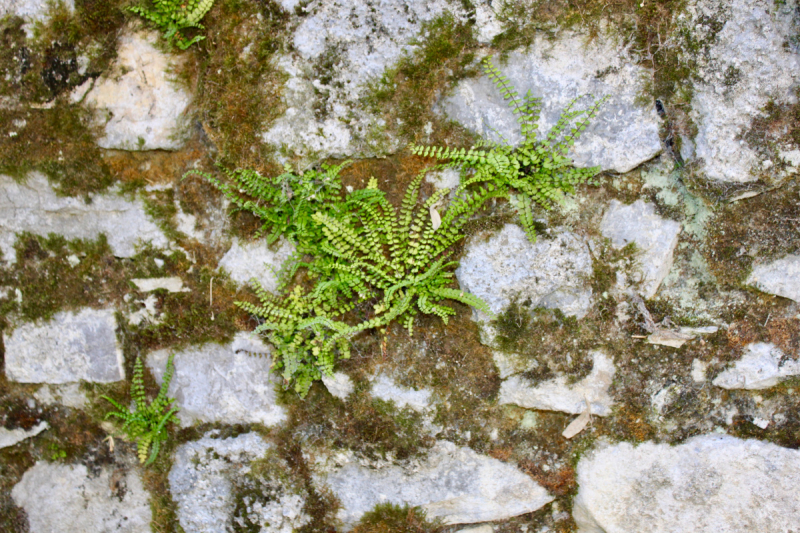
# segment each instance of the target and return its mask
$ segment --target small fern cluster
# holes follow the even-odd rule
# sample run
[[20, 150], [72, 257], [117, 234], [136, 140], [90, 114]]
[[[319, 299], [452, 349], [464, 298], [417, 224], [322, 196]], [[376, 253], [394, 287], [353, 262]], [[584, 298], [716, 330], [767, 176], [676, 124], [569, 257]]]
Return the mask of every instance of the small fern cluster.
[[139, 460], [147, 465], [151, 464], [155, 459], [159, 451], [161, 443], [168, 438], [166, 427], [167, 423], [171, 421], [177, 423], [177, 407], [169, 408], [174, 399], [167, 397], [167, 391], [174, 372], [173, 354], [168, 359], [163, 382], [155, 399], [148, 403], [144, 386], [143, 366], [141, 358], [137, 358], [134, 367], [134, 372], [131, 385], [131, 394], [135, 409], [131, 411], [107, 396], [101, 396], [116, 407], [117, 411], [109, 412], [105, 418], [116, 417], [123, 421], [122, 429], [127, 435], [129, 439], [136, 441]]
[[501, 143], [485, 141], [467, 150], [438, 147], [413, 145], [410, 150], [416, 155], [433, 158], [445, 162], [439, 167], [461, 167], [462, 179], [478, 183], [492, 184], [505, 193], [519, 214], [520, 222], [531, 241], [536, 241], [532, 208], [534, 202], [546, 209], [550, 209], [554, 203], [561, 203], [564, 193], [574, 193], [575, 186], [585, 183], [595, 177], [599, 171], [599, 167], [575, 168], [567, 155], [568, 151], [598, 112], [606, 97], [594, 102], [586, 109], [574, 109], [579, 99], [573, 99], [562, 113], [558, 121], [543, 140], [538, 139], [537, 132], [541, 108], [541, 99], [532, 96], [530, 91], [521, 99], [518, 93], [492, 62], [490, 58], [485, 58], [483, 67], [489, 78], [496, 86], [512, 111], [517, 117], [524, 140], [517, 146], [513, 146], [501, 136]]
[[[541, 104], [528, 93], [523, 100], [488, 59], [483, 66], [519, 118], [524, 139], [516, 148], [507, 143], [484, 143], [469, 149], [412, 146], [412, 153], [442, 161], [433, 168], [462, 167], [460, 185], [453, 191], [443, 188], [421, 202], [419, 189], [426, 172], [417, 175], [409, 185], [399, 210], [395, 209], [371, 177], [367, 187], [342, 196], [338, 175], [342, 165], [296, 174], [287, 168], [285, 173], [270, 179], [248, 170], [228, 171], [226, 181], [201, 173], [240, 208], [250, 211], [263, 220], [262, 232], [270, 231], [269, 243], [283, 235], [297, 244], [298, 253], [282, 271], [279, 295], [270, 294], [254, 281], [259, 303], [241, 302], [236, 303], [261, 321], [257, 329], [276, 349], [274, 368], [281, 372], [285, 384], [304, 396], [313, 382], [332, 373], [336, 358], [349, 358], [349, 339], [365, 330], [382, 329], [396, 320], [412, 334], [415, 317], [421, 314], [435, 315], [446, 323], [456, 311], [445, 302], [458, 301], [492, 314], [484, 300], [452, 287], [456, 262], [451, 259], [452, 246], [464, 237], [463, 228], [493, 197], [512, 200], [530, 239], [534, 241], [532, 203], [547, 207], [597, 174], [598, 168], [576, 169], [567, 157], [568, 150], [595, 114], [603, 100], [582, 111], [573, 110], [577, 100], [572, 102], [543, 142], [535, 137]], [[352, 320], [354, 307], [368, 305], [367, 316], [360, 321]], [[300, 267], [305, 277], [290, 285]]]
[[164, 31], [164, 38], [171, 42], [173, 38], [180, 49], [185, 50], [193, 44], [204, 39], [206, 37], [197, 35], [188, 40], [181, 32], [190, 28], [205, 29], [200, 22], [213, 5], [214, 0], [152, 0], [152, 10], [142, 6], [133, 6], [127, 7], [130, 11], [144, 18]]

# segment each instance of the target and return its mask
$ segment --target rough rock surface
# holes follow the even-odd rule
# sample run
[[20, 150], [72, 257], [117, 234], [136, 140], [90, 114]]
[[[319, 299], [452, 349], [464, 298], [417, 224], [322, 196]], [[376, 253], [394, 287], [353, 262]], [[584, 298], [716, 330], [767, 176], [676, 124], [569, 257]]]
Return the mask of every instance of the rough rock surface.
[[376, 469], [365, 468], [355, 460], [349, 461], [320, 479], [332, 489], [343, 504], [338, 516], [346, 525], [351, 525], [378, 503], [389, 502], [401, 505], [421, 506], [430, 518], [440, 518], [447, 524], [472, 523], [503, 519], [534, 511], [552, 500], [548, 493], [528, 476], [510, 465], [446, 441], [440, 441], [430, 450], [426, 460], [409, 464], [404, 467], [392, 466]]
[[530, 307], [558, 308], [566, 315], [572, 315], [582, 318], [589, 310], [592, 300], [592, 292], [586, 281], [592, 274], [592, 262], [587, 245], [582, 239], [568, 231], [555, 232], [551, 235], [540, 235], [536, 243], [531, 244], [524, 232], [518, 225], [506, 224], [500, 232], [486, 241], [475, 241], [468, 243], [465, 254], [456, 273], [461, 288], [485, 300], [494, 313], [500, 313], [515, 299], [520, 303], [530, 300]]
[[[200, 533], [214, 531], [231, 531], [235, 521], [241, 527], [256, 526], [256, 530], [265, 533], [289, 533], [306, 524], [310, 520], [302, 511], [304, 502], [301, 496], [288, 490], [280, 483], [274, 483], [261, 494], [265, 501], [255, 494], [243, 497], [244, 513], [236, 509], [236, 494], [250, 472], [250, 462], [264, 457], [272, 446], [255, 433], [247, 433], [234, 438], [218, 439], [208, 435], [199, 440], [182, 445], [176, 451], [173, 466], [168, 476], [171, 494], [177, 503], [179, 524], [188, 533]], [[271, 457], [270, 462], [278, 461]]]
[[246, 243], [242, 243], [236, 238], [231, 247], [222, 258], [219, 263], [219, 267], [228, 271], [232, 279], [239, 283], [247, 283], [254, 278], [268, 291], [274, 291], [277, 287], [277, 279], [276, 274], [284, 262], [295, 250], [294, 244], [281, 240], [276, 250], [272, 250], [267, 247], [263, 240]]
[[83, 409], [90, 402], [85, 393], [81, 388], [80, 383], [68, 383], [60, 385], [44, 385], [33, 393], [33, 397], [41, 404], [47, 406], [51, 406], [56, 404], [79, 409]]
[[586, 409], [586, 400], [590, 402], [592, 415], [605, 416], [610, 414], [613, 401], [608, 391], [616, 371], [613, 361], [602, 352], [593, 352], [593, 368], [589, 376], [569, 386], [566, 375], [533, 386], [520, 376], [513, 376], [502, 384], [498, 399], [499, 404], [513, 404], [530, 409], [550, 410], [574, 414], [583, 413]]
[[680, 445], [644, 443], [635, 447], [626, 442], [592, 451], [578, 463], [577, 472], [579, 491], [574, 502], [573, 515], [579, 527], [579, 533], [655, 532], [664, 533], [717, 533], [794, 532], [800, 520], [800, 503], [795, 490], [800, 480], [800, 452], [756, 440], [742, 440], [729, 436], [707, 435], [694, 438]]
[[91, 382], [108, 383], [125, 379], [124, 362], [122, 352], [115, 335], [116, 323], [113, 309], [99, 310], [85, 309], [76, 313], [66, 312], [57, 313], [51, 321], [21, 324], [9, 334], [4, 333], [6, 375], [10, 380], [27, 383], [65, 383], [83, 380]]
[[[11, 493], [15, 503], [26, 510], [30, 533], [64, 533], [80, 531], [98, 533], [149, 533], [152, 514], [149, 503], [149, 496], [144, 489], [137, 471], [129, 471], [116, 482], [111, 481], [120, 475], [108, 466], [101, 469], [99, 475], [91, 475], [84, 464], [73, 465], [53, 464], [39, 461], [27, 471]], [[114, 485], [125, 489], [113, 490]]]
[[92, 202], [88, 204], [81, 198], [58, 197], [45, 176], [39, 173], [30, 173], [25, 183], [18, 183], [10, 177], [0, 175], [0, 187], [4, 194], [0, 195], [0, 248], [6, 261], [16, 262], [16, 255], [13, 246], [18, 232], [24, 231], [40, 235], [56, 233], [70, 239], [78, 238], [95, 239], [100, 233], [105, 234], [115, 255], [122, 257], [134, 256], [136, 242], [148, 242], [156, 248], [167, 247], [167, 239], [154, 223], [149, 220], [140, 201], [132, 202], [114, 194], [92, 195]]
[[136, 286], [139, 291], [146, 292], [150, 292], [161, 289], [167, 290], [169, 292], [186, 292], [190, 290], [184, 286], [181, 277], [163, 277], [161, 278], [138, 278], [129, 280]]
[[116, 62], [111, 74], [98, 79], [94, 84], [77, 88], [73, 95], [74, 100], [83, 100], [84, 104], [95, 107], [106, 134], [97, 141], [101, 148], [129, 150], [178, 150], [186, 139], [186, 122], [185, 111], [191, 100], [189, 95], [170, 81], [168, 71], [171, 67], [169, 58], [150, 44], [160, 38], [155, 32], [132, 33], [120, 36]]
[[[564, 32], [551, 41], [543, 35], [537, 38], [527, 51], [510, 52], [507, 64], [496, 64], [521, 96], [530, 90], [533, 96], [542, 97], [543, 106], [539, 126], [540, 133], [547, 133], [557, 122], [562, 112], [574, 98], [586, 95], [594, 98], [609, 97], [569, 154], [578, 167], [600, 166], [604, 170], [626, 172], [656, 156], [662, 150], [659, 135], [659, 119], [653, 106], [643, 108], [633, 103], [641, 90], [645, 72], [630, 59], [625, 48], [610, 38], [599, 37], [589, 41], [585, 35]], [[517, 119], [493, 83], [484, 75], [478, 78], [461, 81], [452, 95], [443, 101], [440, 108], [449, 116], [482, 136], [499, 141], [498, 133], [514, 145], [522, 140]], [[582, 98], [577, 105], [586, 107], [591, 104], [591, 98]]]
[[430, 391], [424, 390], [414, 390], [399, 386], [392, 380], [384, 375], [380, 375], [373, 381], [371, 392], [372, 396], [388, 402], [391, 401], [400, 409], [407, 407], [417, 411], [424, 411], [430, 407]]
[[704, 57], [697, 58], [701, 66], [698, 73], [699, 81], [695, 83], [692, 104], [692, 117], [698, 128], [695, 140], [695, 158], [705, 162], [704, 174], [711, 179], [732, 182], [753, 181], [774, 162], [764, 154], [760, 154], [740, 138], [750, 129], [753, 119], [763, 115], [763, 108], [770, 100], [780, 104], [794, 101], [793, 89], [797, 83], [796, 73], [800, 70], [800, 58], [796, 46], [783, 46], [799, 32], [787, 5], [781, 6], [771, 0], [755, 0], [747, 2], [733, 2], [726, 0], [697, 0], [689, 10], [685, 25], [700, 39], [707, 38], [709, 20], [724, 21], [724, 25], [715, 38]]
[[46, 421], [43, 421], [28, 430], [20, 428], [12, 429], [11, 430], [1, 427], [0, 428], [0, 448], [4, 448], [12, 446], [24, 440], [37, 435], [50, 427]]
[[[49, 10], [49, 2], [46, 0], [0, 0], [0, 18], [9, 15], [15, 15], [30, 21], [40, 21], [44, 22], [47, 18], [47, 14]], [[74, 12], [74, 0], [63, 0], [64, 4], [70, 12]]]
[[431, 0], [424, 2], [407, 2], [403, 0], [371, 0], [360, 2], [341, 0], [315, 0], [302, 7], [306, 13], [296, 30], [292, 42], [295, 53], [282, 59], [278, 65], [290, 75], [284, 90], [285, 113], [262, 135], [264, 141], [277, 147], [284, 147], [298, 155], [315, 159], [386, 153], [396, 150], [396, 141], [383, 133], [384, 121], [366, 111], [359, 99], [365, 95], [368, 82], [378, 78], [407, 52], [415, 47], [409, 42], [418, 36], [423, 23], [454, 10], [452, 5], [444, 0]]
[[681, 226], [678, 222], [664, 219], [656, 215], [654, 205], [638, 200], [627, 207], [618, 201], [612, 200], [600, 226], [601, 234], [610, 239], [613, 247], [620, 249], [633, 241], [639, 251], [638, 260], [641, 277], [641, 295], [648, 300], [655, 295], [661, 283], [668, 273], [673, 263], [673, 252], [677, 244]]
[[334, 372], [331, 377], [325, 376], [323, 374], [322, 381], [323, 383], [330, 393], [335, 397], [344, 400], [354, 391], [354, 384], [348, 375], [342, 372]]
[[800, 361], [784, 354], [780, 349], [769, 343], [754, 343], [748, 345], [743, 356], [734, 363], [733, 367], [722, 372], [712, 381], [713, 385], [727, 389], [741, 389], [758, 390], [772, 387], [788, 377], [800, 375]]
[[745, 283], [752, 285], [765, 292], [788, 298], [800, 303], [800, 255], [790, 255], [767, 264], [763, 264], [755, 267]]
[[[235, 424], [259, 423], [269, 426], [283, 422], [287, 418], [284, 409], [277, 405], [276, 383], [270, 372], [270, 349], [252, 334], [241, 332], [228, 345], [208, 344], [189, 348], [177, 353], [174, 358], [175, 372], [169, 387], [169, 396], [175, 398], [180, 410], [177, 414], [183, 426], [188, 426], [197, 421]], [[160, 350], [147, 355], [147, 363], [160, 385], [171, 350]]]

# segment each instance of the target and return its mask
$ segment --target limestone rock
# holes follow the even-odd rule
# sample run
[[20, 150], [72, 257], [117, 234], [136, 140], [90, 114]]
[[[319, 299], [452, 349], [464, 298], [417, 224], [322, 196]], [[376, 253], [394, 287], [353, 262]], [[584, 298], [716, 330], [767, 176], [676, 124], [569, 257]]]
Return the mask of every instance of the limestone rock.
[[1, 427], [0, 428], [0, 448], [4, 448], [12, 446], [24, 440], [37, 435], [50, 427], [46, 421], [43, 421], [28, 430], [20, 428], [12, 429], [11, 430]]
[[613, 247], [619, 250], [631, 242], [636, 244], [637, 249], [640, 253], [638, 259], [642, 283], [641, 290], [643, 298], [650, 299], [655, 295], [661, 283], [668, 273], [673, 263], [673, 251], [678, 242], [678, 237], [681, 227], [679, 223], [659, 217], [656, 213], [653, 205], [639, 200], [627, 207], [616, 200], [612, 200], [600, 226], [601, 234], [610, 239]]
[[115, 335], [116, 325], [113, 308], [104, 310], [84, 309], [76, 313], [66, 312], [57, 313], [51, 321], [21, 324], [10, 333], [4, 333], [6, 375], [10, 380], [27, 383], [61, 383], [76, 382], [81, 380], [99, 383], [108, 383], [125, 379], [123, 356]]
[[224, 269], [230, 273], [231, 279], [239, 283], [247, 283], [255, 277], [266, 291], [275, 291], [277, 287], [277, 279], [276, 274], [284, 262], [295, 250], [294, 245], [282, 239], [275, 251], [269, 249], [263, 240], [246, 243], [242, 243], [236, 238], [231, 247], [219, 262], [219, 267]]
[[347, 526], [351, 526], [378, 503], [389, 502], [400, 505], [421, 506], [430, 518], [440, 518], [447, 524], [473, 523], [504, 519], [533, 511], [552, 501], [552, 497], [529, 477], [513, 466], [445, 441], [440, 441], [429, 451], [427, 459], [410, 463], [405, 466], [388, 466], [376, 469], [365, 468], [355, 460], [349, 461], [320, 478], [341, 501], [342, 507], [338, 516]]
[[699, 82], [695, 82], [691, 116], [699, 129], [695, 138], [695, 159], [704, 161], [704, 174], [711, 179], [729, 182], [746, 182], [756, 180], [765, 168], [766, 154], [760, 154], [740, 138], [749, 130], [754, 119], [763, 115], [763, 109], [770, 100], [780, 104], [794, 101], [793, 90], [797, 83], [797, 73], [800, 69], [800, 55], [790, 46], [784, 46], [799, 31], [788, 6], [781, 6], [770, 0], [735, 1], [721, 0], [696, 0], [688, 12], [684, 25], [696, 35], [708, 34], [708, 20], [718, 20], [724, 24], [706, 53], [701, 56], [696, 52], [691, 52], [700, 65], [698, 73]]
[[430, 391], [422, 390], [418, 391], [399, 386], [392, 380], [385, 375], [381, 375], [373, 382], [371, 392], [372, 396], [388, 402], [391, 401], [400, 409], [407, 407], [417, 411], [424, 411], [430, 407]]
[[0, 249], [5, 260], [13, 263], [17, 259], [13, 247], [17, 233], [24, 231], [40, 235], [56, 233], [70, 239], [94, 239], [104, 233], [115, 255], [122, 257], [134, 256], [137, 242], [147, 242], [157, 248], [162, 248], [168, 245], [167, 239], [154, 223], [149, 220], [140, 201], [129, 201], [112, 193], [91, 196], [92, 202], [87, 204], [83, 198], [58, 197], [43, 174], [31, 173], [24, 183], [19, 183], [10, 177], [0, 175], [0, 188], [5, 192], [0, 197]]
[[754, 343], [748, 345], [742, 358], [735, 362], [733, 367], [720, 373], [712, 382], [715, 386], [727, 389], [741, 389], [756, 390], [769, 388], [774, 386], [784, 379], [793, 376], [800, 375], [800, 361], [786, 355], [779, 349], [772, 344], [766, 343]]
[[579, 491], [574, 501], [573, 515], [581, 533], [641, 532], [666, 533], [718, 533], [791, 532], [800, 522], [800, 503], [795, 490], [800, 480], [800, 452], [756, 440], [741, 440], [730, 436], [707, 435], [693, 438], [680, 445], [645, 443], [635, 446], [626, 442], [592, 451], [578, 463], [577, 472]]
[[525, 379], [519, 376], [513, 376], [502, 384], [498, 399], [499, 404], [513, 404], [530, 409], [549, 410], [581, 415], [586, 409], [587, 399], [591, 406], [591, 415], [606, 416], [610, 414], [613, 401], [608, 392], [616, 370], [612, 360], [602, 352], [592, 352], [594, 362], [592, 371], [588, 376], [574, 384], [568, 385], [566, 376], [561, 376], [532, 387]]
[[[642, 108], [634, 103], [647, 73], [629, 57], [627, 48], [604, 36], [589, 40], [585, 35], [564, 31], [551, 40], [543, 34], [537, 37], [527, 51], [511, 51], [506, 64], [495, 63], [521, 96], [530, 90], [533, 96], [541, 97], [543, 106], [538, 129], [544, 135], [555, 125], [564, 109], [574, 98], [586, 95], [598, 99], [605, 96], [609, 98], [569, 153], [578, 167], [599, 166], [603, 169], [624, 173], [653, 158], [661, 151], [658, 115], [653, 107]], [[449, 117], [484, 137], [499, 141], [498, 133], [514, 145], [522, 140], [517, 119], [493, 83], [485, 76], [459, 82], [453, 94], [441, 103], [440, 108]], [[590, 97], [578, 101], [578, 107], [591, 105]]]
[[745, 283], [756, 287], [760, 290], [800, 302], [800, 255], [789, 255], [770, 263], [756, 266]]
[[170, 59], [151, 44], [160, 37], [154, 32], [142, 32], [132, 34], [123, 34], [119, 39], [118, 55], [111, 74], [98, 79], [89, 90], [83, 86], [76, 89], [72, 100], [83, 100], [84, 104], [95, 107], [105, 128], [105, 135], [97, 142], [102, 148], [129, 150], [178, 150], [186, 139], [186, 111], [191, 99], [190, 95], [178, 87], [169, 79]]
[[552, 236], [540, 235], [536, 243], [531, 244], [521, 227], [507, 223], [500, 232], [485, 242], [476, 240], [468, 243], [466, 252], [455, 274], [462, 289], [484, 299], [494, 313], [501, 313], [515, 298], [520, 304], [529, 299], [531, 307], [559, 308], [565, 315], [572, 315], [581, 318], [588, 312], [592, 302], [592, 292], [586, 280], [592, 275], [592, 262], [586, 242], [569, 231], [557, 231]]
[[89, 402], [85, 392], [81, 388], [80, 383], [67, 383], [60, 385], [44, 385], [37, 390], [33, 395], [37, 402], [46, 406], [59, 405], [79, 409], [84, 409]]
[[315, 0], [302, 7], [306, 14], [299, 21], [292, 42], [295, 53], [280, 60], [277, 64], [290, 76], [284, 87], [285, 112], [263, 135], [263, 141], [309, 159], [324, 159], [332, 157], [362, 156], [390, 153], [397, 149], [397, 141], [384, 133], [385, 122], [364, 109], [360, 99], [366, 95], [368, 83], [378, 78], [402, 57], [403, 53], [415, 49], [411, 41], [418, 36], [423, 24], [455, 9], [445, 0], [412, 1], [398, 0], [371, 0], [360, 2], [341, 0]]
[[[286, 484], [277, 476], [272, 479], [252, 478], [250, 464], [254, 460], [264, 458], [272, 447], [255, 433], [247, 433], [234, 438], [218, 439], [209, 434], [199, 440], [182, 445], [176, 450], [174, 462], [168, 477], [170, 489], [178, 508], [178, 520], [186, 533], [200, 533], [214, 531], [231, 531], [235, 527], [267, 533], [289, 533], [309, 522], [310, 518], [302, 512], [304, 497], [295, 488]], [[271, 457], [269, 463], [273, 466], [283, 462], [276, 457]], [[236, 501], [237, 495], [241, 495], [242, 508], [237, 508]], [[281, 463], [278, 468], [286, 466]]]
[[[38, 21], [43, 22], [47, 21], [50, 2], [46, 0], [0, 0], [0, 18], [16, 15], [28, 21]], [[71, 12], [75, 11], [74, 0], [63, 0], [65, 7]]]
[[79, 531], [98, 533], [149, 533], [152, 514], [149, 503], [149, 498], [136, 471], [128, 471], [117, 481], [119, 474], [111, 468], [103, 467], [98, 475], [91, 475], [84, 464], [73, 465], [53, 464], [40, 461], [27, 471], [11, 493], [15, 503], [26, 511], [30, 533], [67, 533]]
[[179, 277], [165, 277], [161, 278], [143, 278], [131, 279], [131, 282], [137, 287], [139, 291], [146, 292], [151, 292], [160, 289], [164, 289], [170, 292], [189, 292], [188, 288], [184, 287], [182, 279]]
[[332, 376], [330, 377], [323, 375], [322, 380], [323, 383], [330, 393], [335, 397], [344, 400], [354, 391], [354, 385], [348, 375], [342, 372], [334, 372]]
[[[169, 396], [175, 398], [180, 410], [177, 414], [183, 426], [188, 426], [197, 421], [236, 424], [260, 423], [269, 426], [283, 422], [287, 418], [284, 409], [277, 405], [276, 382], [270, 371], [271, 360], [268, 347], [247, 333], [237, 333], [233, 342], [226, 345], [213, 344], [191, 347], [177, 353], [174, 358], [175, 371], [169, 387]], [[160, 385], [171, 350], [160, 350], [147, 355], [147, 363]]]

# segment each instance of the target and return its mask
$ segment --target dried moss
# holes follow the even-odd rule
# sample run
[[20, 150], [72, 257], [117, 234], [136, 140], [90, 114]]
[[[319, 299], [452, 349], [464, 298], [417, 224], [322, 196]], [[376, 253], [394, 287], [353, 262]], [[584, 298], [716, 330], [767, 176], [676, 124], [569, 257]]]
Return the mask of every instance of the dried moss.
[[389, 502], [376, 505], [372, 510], [365, 513], [356, 525], [351, 531], [355, 533], [438, 533], [444, 531], [444, 527], [439, 520], [430, 521], [426, 519], [426, 514], [423, 510], [405, 505], [401, 506]]

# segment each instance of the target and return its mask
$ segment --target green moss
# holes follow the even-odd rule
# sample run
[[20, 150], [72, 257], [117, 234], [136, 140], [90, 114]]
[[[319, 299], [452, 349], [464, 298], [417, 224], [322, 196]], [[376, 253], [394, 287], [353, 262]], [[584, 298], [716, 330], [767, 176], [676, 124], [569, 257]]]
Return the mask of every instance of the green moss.
[[440, 118], [432, 113], [433, 104], [439, 95], [464, 77], [477, 75], [479, 71], [473, 64], [477, 46], [471, 25], [454, 20], [452, 16], [446, 15], [423, 25], [422, 36], [416, 44], [420, 45], [413, 53], [405, 55], [393, 68], [388, 69], [372, 87], [365, 101], [372, 111], [385, 117], [388, 128], [397, 132], [408, 140], [417, 143], [438, 143], [438, 139], [426, 137], [426, 123], [429, 132], [440, 130], [439, 135], [459, 135], [452, 125], [443, 124]]
[[275, 64], [276, 57], [286, 49], [289, 15], [273, 0], [250, 2], [242, 0], [218, 0], [204, 20], [207, 38], [191, 50], [195, 57], [183, 65], [180, 76], [195, 95], [194, 105], [198, 108], [204, 130], [219, 150], [220, 163], [229, 168], [251, 168], [266, 174], [280, 170], [272, 161], [272, 150], [258, 139], [268, 123], [277, 118], [282, 111], [281, 94], [286, 75]]
[[372, 510], [365, 513], [353, 529], [352, 533], [436, 533], [444, 531], [444, 526], [439, 520], [431, 521], [427, 520], [425, 511], [419, 508], [414, 508], [407, 505], [398, 505], [389, 502], [376, 505]]

